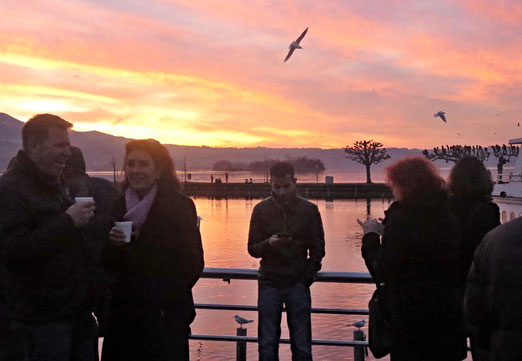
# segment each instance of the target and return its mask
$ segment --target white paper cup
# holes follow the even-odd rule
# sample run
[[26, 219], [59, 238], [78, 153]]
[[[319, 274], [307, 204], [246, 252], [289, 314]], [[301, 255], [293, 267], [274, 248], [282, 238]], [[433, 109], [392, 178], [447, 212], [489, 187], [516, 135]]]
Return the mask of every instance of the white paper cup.
[[75, 202], [78, 204], [89, 202], [90, 202], [94, 201], [93, 197], [75, 197]]
[[124, 232], [125, 236], [125, 241], [126, 243], [130, 243], [132, 230], [132, 221], [122, 221], [120, 222], [115, 222], [115, 227], [119, 229]]

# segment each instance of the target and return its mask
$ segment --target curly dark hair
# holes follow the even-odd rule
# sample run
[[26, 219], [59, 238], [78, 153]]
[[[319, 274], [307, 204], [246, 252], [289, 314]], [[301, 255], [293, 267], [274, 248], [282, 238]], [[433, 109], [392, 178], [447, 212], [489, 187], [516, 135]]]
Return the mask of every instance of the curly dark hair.
[[425, 158], [419, 157], [410, 157], [399, 161], [386, 168], [387, 178], [388, 185], [393, 189], [395, 194], [399, 194], [402, 201], [414, 201], [424, 199], [439, 193], [445, 190], [445, 181], [439, 174], [439, 170], [430, 161]]
[[[158, 180], [158, 185], [160, 189], [169, 188], [179, 191], [181, 190], [180, 182], [177, 178], [173, 161], [166, 147], [158, 141], [154, 139], [141, 139], [139, 140], [133, 140], [125, 145], [125, 159], [124, 164], [126, 164], [129, 153], [137, 150], [145, 152], [152, 157], [155, 167], [161, 170], [160, 176]], [[123, 181], [122, 186], [124, 190], [129, 186], [126, 177]]]
[[457, 197], [461, 197], [471, 199], [480, 199], [491, 196], [494, 182], [492, 180], [491, 175], [483, 164], [478, 158], [471, 156], [465, 156], [459, 160], [451, 170], [448, 180], [448, 188], [451, 194]]

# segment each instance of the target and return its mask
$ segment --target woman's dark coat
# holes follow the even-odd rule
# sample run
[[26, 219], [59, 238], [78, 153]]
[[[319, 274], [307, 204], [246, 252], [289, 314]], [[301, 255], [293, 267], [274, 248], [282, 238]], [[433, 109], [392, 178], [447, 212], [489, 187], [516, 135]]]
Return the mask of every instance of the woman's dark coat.
[[189, 326], [196, 316], [191, 289], [199, 278], [204, 267], [203, 252], [195, 207], [192, 200], [175, 191], [160, 187], [146, 220], [137, 237], [134, 237], [129, 245], [108, 247], [103, 258], [107, 269], [116, 277], [110, 307], [102, 357], [103, 361], [122, 360], [161, 360], [184, 359], [189, 355], [179, 355], [180, 347], [184, 353], [189, 351], [182, 345], [188, 345]]
[[473, 259], [473, 255], [483, 238], [485, 234], [500, 224], [500, 214], [499, 207], [494, 203], [490, 201], [489, 197], [480, 198], [476, 198], [452, 196], [450, 199], [450, 205], [452, 213], [456, 219], [461, 237], [462, 281], [464, 288], [466, 281]]
[[385, 213], [384, 232], [381, 245], [377, 233], [368, 233], [363, 238], [362, 253], [368, 268], [376, 282], [385, 282], [387, 289], [386, 311], [391, 328], [392, 358], [418, 360], [460, 360], [466, 358], [466, 340], [461, 328], [462, 293], [459, 287], [459, 259], [460, 241], [456, 224], [450, 214], [446, 195], [442, 193], [429, 199], [422, 201], [403, 203], [396, 200]]

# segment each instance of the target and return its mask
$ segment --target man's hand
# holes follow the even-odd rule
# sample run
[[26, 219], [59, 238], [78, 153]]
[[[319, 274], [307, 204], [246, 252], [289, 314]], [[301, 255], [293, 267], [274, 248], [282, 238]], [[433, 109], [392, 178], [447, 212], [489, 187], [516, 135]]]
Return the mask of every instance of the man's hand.
[[66, 211], [72, 219], [76, 227], [79, 228], [85, 226], [94, 215], [95, 205], [95, 201], [87, 201], [89, 202], [76, 203], [70, 206]]
[[277, 235], [279, 234], [273, 234], [268, 240], [269, 245], [272, 246], [277, 246], [275, 247], [281, 246], [288, 242], [292, 240], [292, 238], [291, 236], [287, 236], [281, 237]]
[[111, 245], [120, 246], [127, 244], [126, 239], [125, 233], [120, 229], [116, 227], [113, 227], [110, 232], [109, 235], [109, 242]]
[[384, 231], [384, 225], [375, 218], [363, 222], [357, 218], [357, 222], [362, 226], [364, 235], [368, 234], [369, 233], [376, 233], [381, 236]]

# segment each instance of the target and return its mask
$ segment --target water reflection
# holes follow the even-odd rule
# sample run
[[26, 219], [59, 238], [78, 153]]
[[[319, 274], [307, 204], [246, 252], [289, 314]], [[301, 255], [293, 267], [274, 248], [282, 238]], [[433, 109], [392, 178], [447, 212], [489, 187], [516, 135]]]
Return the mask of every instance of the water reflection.
[[[258, 268], [259, 261], [251, 257], [247, 251], [248, 228], [252, 209], [260, 200], [215, 200], [199, 198], [195, 200], [199, 215], [204, 218], [201, 227], [207, 267]], [[354, 200], [314, 201], [318, 206], [322, 216], [326, 238], [326, 255], [323, 261], [323, 270], [367, 272], [360, 254], [362, 231], [356, 220], [371, 217], [382, 217], [388, 204], [380, 200]], [[253, 305], [257, 304], [257, 283], [253, 281], [233, 281], [229, 284], [219, 280], [202, 280], [195, 286], [194, 295], [197, 303], [220, 303]], [[312, 301], [314, 307], [360, 308], [365, 310], [374, 287], [370, 285], [351, 285], [320, 283], [312, 285]], [[192, 327], [193, 333], [208, 334], [234, 335], [236, 326], [233, 317], [238, 311], [198, 310], [198, 315]], [[328, 339], [351, 339], [353, 329], [345, 325], [360, 320], [362, 316], [324, 315], [312, 315], [314, 338]], [[235, 344], [206, 341], [199, 344], [199, 341], [191, 341], [191, 358], [198, 360], [216, 360], [233, 359], [235, 355]], [[314, 360], [352, 360], [353, 348], [344, 348], [322, 346], [313, 348]], [[242, 316], [256, 321], [248, 326], [248, 335], [257, 337], [257, 312], [241, 312]], [[247, 344], [248, 360], [258, 359], [256, 344]], [[281, 361], [291, 359], [289, 345], [281, 345], [280, 350]], [[282, 337], [288, 337], [287, 327], [284, 326]], [[283, 315], [283, 324], [287, 323]]]

